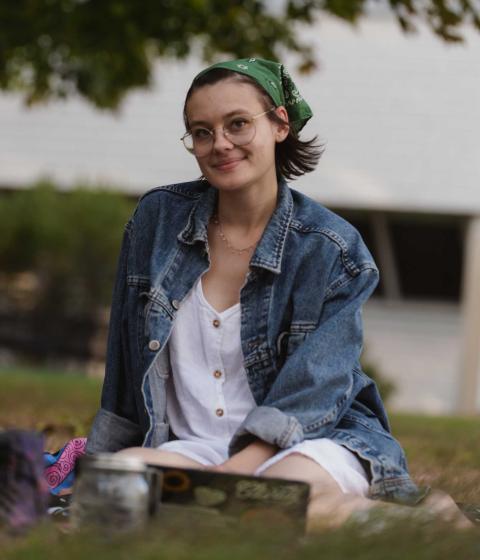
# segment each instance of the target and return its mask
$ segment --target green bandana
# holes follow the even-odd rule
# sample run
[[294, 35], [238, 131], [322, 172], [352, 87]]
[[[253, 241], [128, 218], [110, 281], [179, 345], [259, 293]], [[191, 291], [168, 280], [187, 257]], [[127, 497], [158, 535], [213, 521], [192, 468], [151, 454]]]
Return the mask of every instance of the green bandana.
[[224, 68], [239, 73], [247, 75], [259, 84], [270, 96], [274, 102], [276, 107], [281, 106], [285, 107], [289, 116], [290, 126], [298, 133], [312, 116], [313, 114], [311, 109], [299, 92], [288, 72], [282, 64], [264, 59], [256, 58], [241, 59], [217, 63], [200, 72], [195, 78], [196, 79], [210, 71], [216, 68]]

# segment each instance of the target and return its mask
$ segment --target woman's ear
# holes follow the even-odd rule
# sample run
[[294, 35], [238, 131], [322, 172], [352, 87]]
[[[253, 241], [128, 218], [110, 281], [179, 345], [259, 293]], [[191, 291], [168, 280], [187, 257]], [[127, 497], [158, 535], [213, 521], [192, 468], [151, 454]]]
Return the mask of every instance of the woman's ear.
[[275, 112], [279, 118], [283, 120], [285, 124], [275, 123], [276, 127], [275, 138], [276, 142], [281, 142], [285, 140], [289, 133], [290, 128], [289, 124], [289, 119], [288, 114], [284, 106], [280, 106], [275, 109]]

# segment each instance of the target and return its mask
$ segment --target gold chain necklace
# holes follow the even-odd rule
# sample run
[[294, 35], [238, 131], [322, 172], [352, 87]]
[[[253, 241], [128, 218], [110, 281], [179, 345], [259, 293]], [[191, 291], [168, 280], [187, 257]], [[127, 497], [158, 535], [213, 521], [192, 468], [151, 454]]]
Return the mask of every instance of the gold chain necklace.
[[218, 234], [219, 236], [225, 244], [229, 251], [237, 255], [241, 255], [248, 252], [253, 250], [256, 246], [259, 240], [255, 242], [247, 247], [240, 249], [237, 248], [232, 245], [226, 236], [223, 230], [221, 223], [217, 214], [212, 216], [212, 220], [215, 225], [218, 226]]

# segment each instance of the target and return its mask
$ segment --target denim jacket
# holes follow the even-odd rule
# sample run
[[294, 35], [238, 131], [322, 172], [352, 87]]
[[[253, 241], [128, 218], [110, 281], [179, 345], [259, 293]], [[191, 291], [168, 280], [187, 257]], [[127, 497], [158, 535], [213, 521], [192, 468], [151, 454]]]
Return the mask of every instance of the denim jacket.
[[[357, 455], [370, 475], [370, 497], [408, 501], [417, 495], [417, 489], [409, 476], [403, 450], [390, 433], [387, 417], [375, 383], [362, 372], [359, 362], [362, 346], [362, 306], [377, 285], [378, 271], [358, 232], [348, 223], [313, 200], [290, 188], [280, 180], [277, 206], [250, 261], [250, 269], [240, 295], [241, 313], [241, 341], [247, 378], [256, 404], [233, 436], [228, 450], [234, 455], [257, 437], [284, 449], [307, 439], [326, 437], [346, 447]], [[86, 452], [114, 451], [131, 446], [155, 447], [176, 436], [170, 432], [166, 414], [166, 383], [171, 374], [167, 344], [177, 310], [196, 281], [209, 267], [207, 224], [216, 207], [217, 191], [203, 180], [154, 188], [143, 195], [125, 229], [114, 290], [110, 321], [105, 378], [100, 409], [95, 417]]]

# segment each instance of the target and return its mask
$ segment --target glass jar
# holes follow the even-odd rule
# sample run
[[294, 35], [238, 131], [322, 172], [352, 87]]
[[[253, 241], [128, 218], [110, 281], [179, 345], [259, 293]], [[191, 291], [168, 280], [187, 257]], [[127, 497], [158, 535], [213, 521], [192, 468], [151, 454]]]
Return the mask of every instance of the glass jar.
[[83, 527], [97, 527], [102, 530], [118, 532], [128, 530], [133, 530], [143, 527], [150, 516], [155, 512], [159, 499], [161, 473], [149, 467], [139, 459], [128, 457], [120, 457], [115, 454], [103, 453], [84, 456], [79, 459], [79, 470], [74, 487], [71, 510], [72, 525], [76, 528]]

